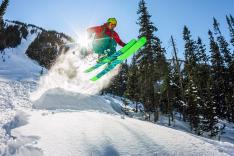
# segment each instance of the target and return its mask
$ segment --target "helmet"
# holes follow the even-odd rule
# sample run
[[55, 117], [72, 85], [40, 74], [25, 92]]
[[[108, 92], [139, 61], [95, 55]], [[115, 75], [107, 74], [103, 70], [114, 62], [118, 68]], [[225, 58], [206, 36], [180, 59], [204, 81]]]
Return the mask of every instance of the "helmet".
[[107, 21], [107, 23], [111, 23], [117, 25], [117, 20], [114, 18], [109, 18]]

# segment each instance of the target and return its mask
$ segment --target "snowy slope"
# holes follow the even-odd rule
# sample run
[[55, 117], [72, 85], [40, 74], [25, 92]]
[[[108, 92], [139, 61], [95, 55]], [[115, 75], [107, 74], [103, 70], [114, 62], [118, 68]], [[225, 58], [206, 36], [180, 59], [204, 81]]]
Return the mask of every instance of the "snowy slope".
[[[22, 40], [22, 44], [16, 48], [5, 50], [6, 55], [1, 55], [6, 62], [0, 61], [0, 156], [71, 156], [96, 155], [101, 156], [134, 155], [145, 155], [149, 156], [154, 155], [212, 155], [216, 156], [223, 155], [234, 155], [234, 144], [226, 142], [220, 142], [211, 140], [196, 136], [190, 133], [187, 125], [179, 121], [174, 129], [163, 126], [166, 119], [161, 118], [160, 124], [156, 124], [131, 118], [125, 116], [122, 110], [124, 106], [123, 102], [120, 97], [112, 97], [109, 95], [101, 96], [97, 95], [101, 89], [107, 85], [110, 81], [118, 72], [118, 68], [109, 73], [102, 79], [94, 83], [88, 79], [103, 68], [99, 69], [93, 73], [86, 74], [82, 71], [96, 62], [96, 56], [85, 59], [79, 55], [79, 51], [76, 48], [72, 49], [65, 54], [59, 57], [56, 63], [48, 73], [39, 80], [41, 68], [37, 63], [28, 58], [25, 54], [26, 49], [38, 34], [28, 35], [27, 40]], [[227, 125], [229, 134], [225, 134], [226, 138], [232, 139], [233, 130], [232, 125]], [[132, 112], [131, 116], [142, 119], [142, 114]], [[134, 104], [130, 101], [130, 105], [125, 108], [129, 109], [134, 109]], [[139, 104], [139, 109], [144, 110], [143, 106]], [[175, 129], [179, 129], [188, 132], [183, 132]], [[73, 51], [78, 53], [74, 56]]]
[[217, 156], [226, 154], [220, 151], [212, 144], [206, 141], [200, 139], [189, 134], [161, 126], [155, 125], [151, 123], [129, 118], [122, 119], [118, 116], [105, 114], [105, 113], [83, 111], [81, 112], [63, 112], [51, 114], [52, 113], [47, 114], [40, 112], [31, 112], [28, 121], [29, 123], [16, 129], [12, 133], [12, 135], [24, 140], [30, 140], [25, 146], [20, 147], [20, 154], [23, 154], [28, 146], [32, 145], [38, 149], [46, 156], [52, 156], [55, 152], [57, 156], [96, 155], [149, 155], [176, 155], [180, 156], [185, 155], [213, 155]]
[[18, 139], [9, 141], [5, 151], [13, 151], [12, 154], [27, 156], [32, 155], [39, 155], [51, 156], [56, 153], [56, 156], [99, 155], [105, 156], [122, 155], [145, 155], [149, 156], [154, 155], [200, 155], [214, 156], [225, 155], [234, 155], [234, 145], [229, 143], [223, 143], [202, 138], [183, 132], [148, 122], [142, 121], [135, 119], [121, 116], [121, 105], [111, 97], [81, 95], [77, 93], [72, 93], [59, 89], [55, 89], [49, 91], [33, 104], [35, 108], [46, 109], [50, 110], [24, 109], [25, 114], [19, 113], [16, 119], [11, 122], [11, 125], [15, 125], [15, 129], [11, 130], [11, 136]]
[[[83, 83], [81, 90], [79, 85], [72, 89], [77, 92], [69, 91], [63, 88], [59, 88], [49, 87], [50, 89], [46, 91], [35, 101], [30, 101], [30, 94], [38, 89], [38, 83], [33, 81], [13, 81], [9, 79], [11, 81], [0, 81], [0, 111], [1, 115], [0, 122], [0, 156], [52, 156], [54, 155], [59, 156], [102, 155], [100, 156], [131, 155], [188, 155], [212, 155], [216, 156], [223, 155], [234, 155], [234, 144], [223, 142], [214, 141], [200, 137], [184, 132], [163, 126], [131, 118], [124, 116], [122, 111], [123, 103], [119, 98], [112, 97], [108, 95], [102, 96], [87, 94], [78, 92], [88, 88]], [[67, 82], [72, 83], [73, 81], [69, 79]], [[53, 77], [54, 82], [57, 76]], [[56, 84], [63, 82], [59, 81]]]
[[10, 130], [16, 126], [15, 124], [9, 124], [16, 119], [16, 115], [18, 111], [18, 110], [22, 110], [31, 108], [32, 106], [32, 102], [30, 101], [29, 94], [32, 91], [36, 89], [36, 84], [35, 82], [25, 81], [11, 81], [13, 80], [8, 81], [4, 80], [6, 81], [0, 81], [0, 156], [4, 153], [4, 150], [7, 146], [7, 142], [12, 139], [10, 135]]
[[[38, 65], [39, 64], [27, 57], [27, 55], [25, 53], [28, 47], [31, 43], [36, 37], [38, 35], [39, 31], [37, 33], [29, 34], [27, 38], [28, 39], [22, 39], [21, 44], [15, 48], [9, 48], [4, 50], [5, 54], [6, 55], [0, 54], [0, 57], [1, 55], [2, 59], [0, 59], [0, 79], [3, 80], [30, 80], [38, 78], [39, 75], [42, 68], [42, 67]], [[30, 31], [30, 26], [29, 28], [29, 33]]]

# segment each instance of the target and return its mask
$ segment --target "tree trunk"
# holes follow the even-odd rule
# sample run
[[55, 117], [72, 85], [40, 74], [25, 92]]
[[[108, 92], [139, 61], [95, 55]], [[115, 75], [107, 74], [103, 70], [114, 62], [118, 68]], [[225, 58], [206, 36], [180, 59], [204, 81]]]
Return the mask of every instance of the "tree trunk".
[[[172, 36], [171, 35], [171, 40], [173, 45], [173, 49], [176, 61], [175, 65], [178, 73], [179, 75], [179, 79], [180, 89], [181, 93], [182, 101], [185, 102], [185, 98], [184, 93], [183, 85], [182, 81], [183, 83], [183, 78], [180, 70], [180, 66], [179, 61], [177, 55], [177, 53], [174, 40]], [[182, 109], [183, 119], [183, 121], [186, 121], [185, 113], [185, 109], [186, 108], [182, 107], [183, 111]]]

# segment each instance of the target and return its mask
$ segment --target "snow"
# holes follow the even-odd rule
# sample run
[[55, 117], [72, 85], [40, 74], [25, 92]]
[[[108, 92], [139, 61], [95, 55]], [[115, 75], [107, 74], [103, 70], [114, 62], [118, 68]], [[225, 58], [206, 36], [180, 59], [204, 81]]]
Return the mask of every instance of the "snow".
[[230, 142], [234, 143], [234, 124], [230, 123], [229, 123], [226, 121], [224, 121], [220, 120], [219, 123], [221, 127], [224, 125], [225, 125], [225, 129], [224, 132], [226, 133], [222, 134], [222, 135], [220, 139], [224, 142]]
[[31, 97], [33, 101], [38, 99], [47, 91], [51, 89], [58, 88], [77, 93], [94, 95], [99, 93], [103, 88], [107, 87], [113, 77], [117, 74], [119, 70], [119, 66], [118, 66], [110, 72], [97, 81], [90, 81], [90, 79], [106, 67], [106, 65], [94, 71], [89, 73], [85, 73], [84, 71], [92, 66], [96, 63], [97, 58], [97, 54], [89, 54], [85, 57], [80, 51], [80, 47], [76, 45], [70, 46], [70, 50], [66, 54], [62, 54], [57, 60], [54, 66], [50, 70], [47, 75], [45, 75], [40, 79], [39, 84], [39, 89], [33, 93]]
[[8, 147], [8, 142], [12, 140], [10, 133], [11, 129], [15, 127], [13, 123], [15, 122], [12, 122], [18, 119], [17, 115], [18, 116], [21, 116], [22, 119], [21, 113], [17, 113], [19, 109], [20, 110], [28, 109], [32, 107], [32, 103], [29, 99], [29, 93], [33, 90], [35, 90], [36, 86], [35, 82], [21, 81], [14, 81], [11, 80], [7, 81], [0, 81], [0, 155], [2, 155], [7, 147]]
[[[121, 97], [109, 94], [107, 94], [103, 96], [110, 102], [111, 101], [118, 104], [123, 108], [127, 109], [127, 110], [132, 112], [135, 111], [136, 107], [136, 102], [134, 101], [132, 101], [128, 99]], [[138, 110], [140, 111], [144, 111], [144, 107], [143, 104], [138, 102], [137, 104], [138, 106]], [[126, 107], [123, 101], [124, 99], [127, 103]]]
[[[34, 156], [49, 155], [63, 156], [84, 155], [153, 155], [234, 155], [234, 144], [226, 142], [220, 142], [207, 139], [190, 134], [188, 127], [182, 121], [174, 123], [174, 127], [166, 127], [166, 118], [160, 120], [161, 123], [157, 124], [123, 116], [121, 109], [124, 106], [121, 97], [116, 97], [108, 95], [102, 96], [76, 93], [57, 88], [46, 91], [39, 99], [33, 102], [29, 100], [29, 93], [37, 89], [35, 82], [11, 81], [7, 82], [3, 81], [1, 85], [1, 102], [2, 113], [4, 118], [0, 118], [1, 124], [0, 139], [1, 143], [0, 150], [0, 155]], [[179, 131], [174, 129], [181, 129], [184, 127], [185, 132]], [[228, 124], [229, 131], [233, 130]]]
[[49, 90], [45, 93], [44, 93], [42, 97], [34, 102], [33, 108], [39, 109], [56, 110], [67, 110], [67, 109], [71, 110], [88, 111], [86, 110], [93, 111], [97, 111], [115, 114], [119, 114], [122, 113], [120, 106], [116, 107], [117, 106], [112, 104], [114, 103], [108, 103], [103, 97], [96, 95], [83, 94], [66, 91], [62, 89], [58, 88]]
[[227, 155], [218, 151], [215, 146], [205, 141], [201, 141], [201, 140], [191, 136], [191, 135], [149, 123], [130, 118], [122, 119], [120, 117], [96, 112], [66, 112], [44, 115], [44, 116], [39, 112], [34, 112], [30, 118], [28, 126], [23, 126], [13, 131], [13, 135], [19, 138], [22, 136], [32, 138], [33, 135], [35, 140], [32, 140], [32, 145], [36, 143], [36, 147], [42, 149], [44, 155], [53, 155], [54, 152], [57, 156], [67, 155], [145, 155], [218, 155]]
[[[53, 155], [55, 152], [57, 156], [89, 155], [180, 155], [178, 156], [187, 155], [228, 155], [218, 150], [216, 146], [206, 141], [190, 135], [190, 134], [178, 131], [168, 128], [139, 120], [128, 118], [122, 119], [116, 115], [110, 115], [105, 113], [84, 111], [78, 112], [60, 112], [54, 113], [48, 112], [47, 114], [42, 111], [36, 111], [34, 112], [29, 112], [28, 124], [13, 130], [12, 135], [22, 140], [29, 140], [31, 141], [26, 143], [26, 147], [31, 146], [31, 148], [42, 149], [43, 155], [48, 156]], [[18, 152], [23, 155], [22, 150], [26, 151], [24, 144]]]
[[16, 115], [9, 123], [4, 126], [10, 136], [7, 140], [7, 144], [4, 149], [4, 154], [25, 156], [34, 155], [39, 156], [43, 155], [48, 156], [56, 154], [56, 156], [93, 155], [155, 155], [234, 155], [234, 145], [230, 143], [213, 141], [170, 128], [163, 126], [127, 117], [123, 118], [121, 109], [122, 105], [120, 99], [108, 96], [87, 95], [71, 92], [56, 88], [48, 91], [39, 99], [33, 103], [33, 109], [29, 108], [30, 103], [26, 104], [20, 111], [16, 111]]
[[173, 123], [171, 120], [171, 126], [168, 126], [168, 117], [164, 116], [161, 115], [158, 122], [157, 123], [157, 124], [165, 126], [178, 130], [186, 132], [190, 132], [191, 130], [189, 124], [190, 123], [186, 123], [181, 120], [178, 116], [177, 113], [174, 118], [174, 119]]

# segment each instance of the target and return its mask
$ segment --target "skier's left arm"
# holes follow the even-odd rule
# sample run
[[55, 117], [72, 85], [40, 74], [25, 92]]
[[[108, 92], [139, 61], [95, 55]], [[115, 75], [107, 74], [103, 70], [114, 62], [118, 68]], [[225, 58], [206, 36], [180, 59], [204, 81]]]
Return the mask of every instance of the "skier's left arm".
[[113, 37], [116, 42], [121, 46], [122, 46], [122, 47], [126, 45], [120, 38], [118, 34], [115, 32], [114, 31]]

